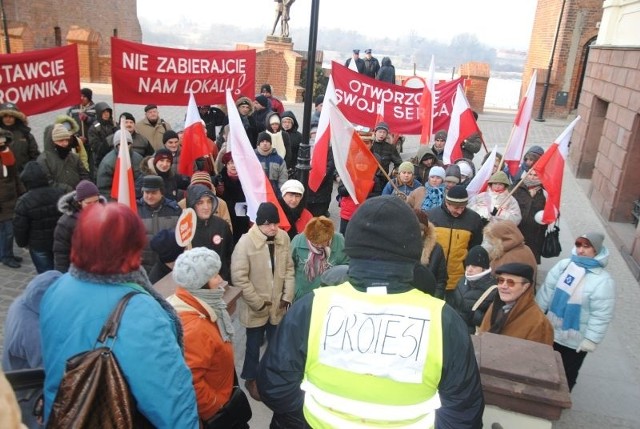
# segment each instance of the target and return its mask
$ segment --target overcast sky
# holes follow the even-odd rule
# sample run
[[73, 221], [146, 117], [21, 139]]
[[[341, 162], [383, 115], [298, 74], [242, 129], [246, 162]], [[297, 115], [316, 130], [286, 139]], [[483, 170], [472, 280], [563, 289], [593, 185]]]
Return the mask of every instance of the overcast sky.
[[[537, 0], [378, 0], [320, 0], [319, 25], [320, 32], [337, 28], [344, 29], [352, 28], [367, 37], [404, 37], [412, 31], [426, 38], [447, 42], [456, 34], [465, 33], [475, 34], [481, 42], [494, 47], [528, 49]], [[233, 0], [229, 1], [209, 0], [137, 0], [138, 16], [169, 22], [176, 22], [183, 17], [202, 23], [236, 23], [240, 26], [271, 28], [274, 17], [274, 0]], [[291, 28], [309, 27], [311, 0], [297, 0], [291, 7]]]

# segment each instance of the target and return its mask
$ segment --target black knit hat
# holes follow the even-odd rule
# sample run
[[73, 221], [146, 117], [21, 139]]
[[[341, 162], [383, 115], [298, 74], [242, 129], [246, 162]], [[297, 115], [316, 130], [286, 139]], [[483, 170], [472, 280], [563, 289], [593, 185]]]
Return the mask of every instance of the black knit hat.
[[468, 204], [468, 193], [465, 187], [461, 185], [455, 185], [447, 192], [445, 198], [447, 202], [454, 204]]
[[149, 104], [145, 106], [144, 111], [145, 113], [153, 109], [157, 109], [157, 105], [155, 104]]
[[92, 99], [93, 91], [89, 88], [82, 88], [80, 91], [82, 95], [91, 101], [92, 101]]
[[163, 144], [165, 144], [168, 140], [173, 139], [179, 139], [179, 137], [177, 133], [173, 130], [167, 130], [163, 135]]
[[269, 104], [269, 101], [267, 97], [263, 95], [258, 95], [257, 97], [256, 95], [255, 101], [259, 103], [262, 106], [266, 108]]
[[135, 122], [135, 118], [131, 113], [127, 112], [123, 112], [120, 116], [119, 118], [125, 117], [125, 120], [130, 120], [134, 122]]
[[265, 140], [271, 142], [272, 142], [272, 139], [270, 134], [266, 132], [262, 131], [264, 132], [260, 132], [258, 136], [257, 141], [258, 144], [263, 141]]
[[279, 223], [280, 219], [279, 214], [277, 208], [273, 203], [269, 202], [265, 202], [260, 204], [257, 211], [256, 216], [256, 224], [261, 225]]
[[508, 263], [497, 267], [495, 271], [496, 275], [505, 274], [509, 274], [518, 276], [528, 280], [530, 284], [533, 282], [533, 278], [534, 272], [533, 267], [527, 264], [514, 262], [515, 263]]
[[417, 218], [410, 207], [402, 200], [391, 195], [369, 198], [357, 210], [348, 224], [346, 232], [344, 251], [350, 258], [404, 262], [415, 262], [420, 259], [422, 252], [422, 243], [419, 223]]
[[464, 261], [465, 267], [471, 265], [487, 269], [490, 267], [490, 263], [489, 256], [486, 250], [480, 245], [476, 245], [470, 249]]

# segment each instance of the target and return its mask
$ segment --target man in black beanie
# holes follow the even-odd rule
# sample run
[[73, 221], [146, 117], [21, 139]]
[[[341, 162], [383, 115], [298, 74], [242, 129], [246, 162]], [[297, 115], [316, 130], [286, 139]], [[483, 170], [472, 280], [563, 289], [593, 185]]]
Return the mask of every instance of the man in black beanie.
[[445, 297], [454, 290], [459, 280], [464, 274], [464, 261], [469, 249], [483, 242], [483, 223], [481, 217], [474, 211], [467, 208], [468, 200], [468, 194], [466, 188], [460, 185], [454, 185], [447, 193], [441, 206], [433, 208], [427, 211], [428, 217], [436, 228], [437, 241], [443, 248], [447, 262], [448, 280], [445, 293]]
[[[467, 328], [456, 312], [442, 301], [421, 292], [412, 286], [413, 268], [420, 258], [422, 249], [418, 220], [407, 204], [391, 195], [367, 199], [354, 215], [346, 230], [345, 252], [350, 258], [347, 283], [317, 289], [295, 302], [281, 323], [260, 365], [258, 387], [262, 400], [274, 413], [271, 427], [346, 427], [353, 421], [363, 422], [363, 426], [407, 426], [434, 427], [481, 428], [484, 405], [479, 373]], [[381, 406], [387, 410], [383, 413], [375, 411]]]

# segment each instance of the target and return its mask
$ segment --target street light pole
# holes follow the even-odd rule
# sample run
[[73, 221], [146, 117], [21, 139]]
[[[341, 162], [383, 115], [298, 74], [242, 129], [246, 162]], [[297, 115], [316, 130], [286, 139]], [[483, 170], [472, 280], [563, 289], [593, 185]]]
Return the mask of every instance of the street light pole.
[[4, 6], [4, 1], [0, 0], [0, 8], [2, 15], [3, 29], [5, 38], [5, 42], [6, 52], [7, 54], [11, 53], [10, 42], [10, 40], [8, 32], [8, 27], [5, 9]]
[[542, 95], [541, 98], [541, 102], [538, 117], [534, 120], [539, 122], [543, 122], [546, 120], [543, 118], [544, 110], [548, 94], [551, 72], [552, 72], [553, 62], [555, 52], [558, 38], [562, 21], [563, 14], [565, 6], [566, 0], [563, 0], [558, 20], [551, 53]]
[[319, 7], [320, 0], [312, 0], [311, 5], [311, 10], [309, 34], [309, 40], [307, 62], [305, 91], [303, 111], [303, 121], [302, 140], [299, 149], [296, 168], [299, 181], [304, 185], [305, 189], [308, 189], [308, 181], [310, 168], [311, 148], [309, 141], [310, 132], [309, 128], [311, 119], [311, 110], [313, 99], [313, 90], [315, 78], [315, 63], [317, 42]]

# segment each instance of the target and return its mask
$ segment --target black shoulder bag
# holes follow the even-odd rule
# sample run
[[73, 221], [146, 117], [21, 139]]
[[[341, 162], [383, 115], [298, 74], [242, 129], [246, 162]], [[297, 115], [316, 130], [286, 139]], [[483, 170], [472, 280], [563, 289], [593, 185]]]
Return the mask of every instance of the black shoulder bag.
[[559, 238], [559, 234], [560, 230], [559, 225], [559, 216], [552, 228], [551, 225], [545, 233], [545, 237], [541, 249], [541, 256], [545, 258], [551, 258], [556, 257], [560, 255], [562, 250]]

